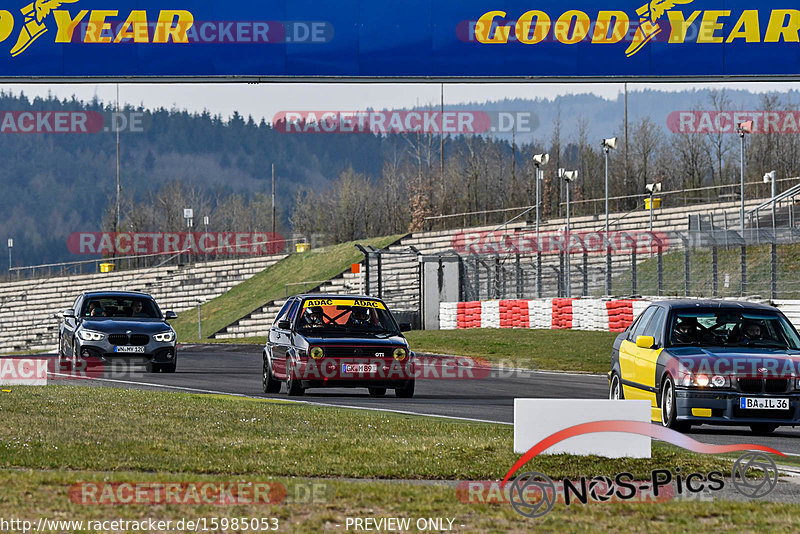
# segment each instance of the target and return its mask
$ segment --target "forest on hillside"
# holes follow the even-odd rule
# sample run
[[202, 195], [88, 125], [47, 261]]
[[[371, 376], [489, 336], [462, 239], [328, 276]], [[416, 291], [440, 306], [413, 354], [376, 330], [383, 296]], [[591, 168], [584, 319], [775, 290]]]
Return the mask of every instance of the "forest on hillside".
[[[197, 220], [209, 215], [211, 231], [268, 231], [271, 214], [271, 165], [276, 167], [278, 230], [285, 234], [322, 234], [329, 243], [424, 228], [427, 216], [533, 205], [536, 197], [532, 155], [548, 151], [552, 159], [542, 184], [543, 217], [563, 214], [564, 188], [556, 173], [561, 168], [580, 171], [572, 190], [576, 213], [599, 213], [603, 204], [579, 202], [604, 196], [604, 160], [592, 115], [576, 113], [562, 102], [540, 131], [548, 136], [522, 141], [489, 136], [447, 136], [442, 144], [439, 136], [424, 134], [371, 135], [367, 134], [303, 135], [281, 133], [268, 122], [235, 114], [231, 117], [166, 109], [126, 108], [121, 113], [141, 116], [142, 131], [123, 131], [120, 135], [121, 231], [183, 231], [183, 208], [194, 208]], [[3, 161], [0, 172], [5, 194], [0, 197], [0, 236], [14, 237], [14, 266], [83, 259], [67, 250], [67, 237], [74, 232], [113, 231], [116, 178], [116, 137], [110, 130], [84, 134], [16, 133], [0, 132]], [[629, 121], [626, 146], [623, 116], [613, 113], [603, 130], [620, 137], [620, 147], [610, 155], [611, 195], [642, 195], [645, 184], [661, 180], [665, 190], [738, 183], [739, 137], [729, 134], [684, 134], [669, 132], [662, 119], [634, 113]], [[747, 162], [748, 180], [757, 180], [773, 168], [781, 179], [796, 176], [800, 162], [800, 137], [796, 134], [754, 134], [748, 139]], [[51, 98], [29, 100], [24, 94], [0, 93], [0, 114], [27, 111], [93, 111], [109, 116], [113, 110], [107, 103]], [[687, 96], [693, 109], [735, 109], [744, 106], [722, 90]], [[764, 110], [797, 110], [793, 93], [759, 95], [757, 105]], [[640, 200], [632, 197], [613, 203], [614, 210], [636, 210]], [[701, 201], [700, 194], [668, 198], [668, 202]], [[461, 217], [461, 223], [474, 224], [488, 220], [485, 216]], [[658, 108], [658, 93], [644, 95]], [[564, 100], [577, 102], [585, 109], [586, 98]], [[513, 102], [517, 110], [525, 103]]]

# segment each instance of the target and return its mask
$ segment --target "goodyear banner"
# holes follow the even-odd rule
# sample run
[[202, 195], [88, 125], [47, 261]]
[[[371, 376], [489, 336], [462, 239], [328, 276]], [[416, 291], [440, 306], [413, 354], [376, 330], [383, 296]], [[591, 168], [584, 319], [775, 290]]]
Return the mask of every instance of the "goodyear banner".
[[750, 76], [797, 76], [800, 72], [800, 14], [797, 3], [774, 0], [592, 0], [509, 1], [505, 0], [343, 0], [335, 2], [300, 0], [267, 1], [124, 0], [6, 0], [0, 7], [0, 77], [63, 78], [97, 77], [182, 78], [240, 77], [258, 79], [339, 77], [432, 78], [652, 78]]

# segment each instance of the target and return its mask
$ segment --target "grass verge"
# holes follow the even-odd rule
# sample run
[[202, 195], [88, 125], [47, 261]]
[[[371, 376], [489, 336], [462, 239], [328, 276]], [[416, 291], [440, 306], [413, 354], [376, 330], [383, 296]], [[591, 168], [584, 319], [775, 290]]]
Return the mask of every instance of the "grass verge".
[[[565, 506], [558, 503], [546, 517], [532, 520], [521, 517], [507, 504], [477, 504], [459, 502], [452, 487], [437, 485], [423, 486], [405, 483], [359, 482], [311, 479], [269, 479], [286, 485], [288, 496], [286, 503], [271, 505], [143, 505], [97, 506], [75, 503], [69, 497], [70, 486], [82, 482], [143, 482], [160, 483], [176, 481], [205, 482], [228, 482], [245, 480], [237, 477], [168, 475], [164, 473], [15, 471], [0, 469], [0, 483], [5, 489], [0, 499], [0, 518], [24, 518], [35, 523], [39, 517], [57, 520], [103, 521], [112, 519], [135, 520], [149, 519], [178, 521], [182, 519], [213, 518], [277, 518], [279, 532], [344, 532], [347, 517], [389, 517], [410, 518], [413, 526], [419, 518], [452, 518], [454, 532], [530, 532], [534, 530], [546, 532], [609, 532], [624, 526], [626, 531], [671, 534], [688, 531], [721, 532], [793, 532], [797, 530], [799, 505], [758, 502], [693, 502], [677, 501], [655, 504], [602, 504]], [[302, 503], [310, 485], [314, 488], [313, 496]]]
[[469, 329], [467, 330], [417, 331], [407, 333], [410, 345], [414, 351], [483, 358], [494, 363], [502, 363], [506, 366], [537, 369], [602, 373], [609, 371], [612, 344], [618, 333], [569, 330], [484, 329]]
[[[346, 243], [312, 250], [301, 254], [293, 254], [236, 286], [226, 293], [210, 301], [202, 306], [203, 333], [205, 337], [221, 329], [270, 301], [284, 298], [286, 293], [286, 285], [309, 281], [327, 280], [346, 270], [351, 263], [359, 262], [364, 256], [354, 247], [355, 243], [382, 248], [394, 242], [402, 236], [398, 235]], [[180, 342], [189, 342], [198, 341], [197, 308], [180, 313], [177, 320], [171, 321]], [[290, 294], [309, 289], [319, 284], [309, 284], [308, 287], [294, 286], [290, 287]]]
[[[477, 423], [377, 412], [293, 404], [264, 400], [131, 390], [67, 386], [17, 387], [0, 397], [6, 439], [0, 441], [0, 467], [64, 469], [159, 471], [211, 474], [410, 479], [479, 480], [501, 479], [520, 455], [513, 453], [513, 428], [509, 425]], [[643, 476], [649, 473], [653, 465], [679, 463], [686, 468], [706, 470], [723, 462], [712, 457], [689, 454], [675, 448], [658, 444], [654, 449], [654, 460], [612, 460], [589, 457], [542, 456], [536, 459], [536, 468], [556, 478], [624, 469]]]
[[[0, 445], [0, 518], [68, 520], [172, 520], [220, 517], [278, 518], [280, 532], [344, 531], [346, 517], [452, 518], [455, 532], [527, 532], [536, 527], [548, 531], [578, 530], [597, 531], [622, 526], [634, 531], [671, 532], [702, 526], [704, 531], [793, 531], [800, 506], [757, 502], [674, 502], [655, 504], [605, 504], [565, 506], [559, 503], [544, 519], [523, 519], [507, 504], [463, 503], [456, 494], [456, 480], [500, 480], [519, 455], [512, 452], [513, 432], [511, 426], [467, 422], [229, 397], [71, 386], [17, 387], [0, 397], [5, 436]], [[279, 482], [287, 488], [287, 501], [277, 504], [87, 505], [70, 498], [70, 487], [78, 482]], [[716, 457], [697, 455], [655, 442], [651, 460], [585, 458], [562, 455], [538, 457], [528, 466], [556, 478], [600, 475], [628, 471], [645, 478], [656, 467], [704, 472], [715, 469], [728, 470], [730, 463]], [[72, 526], [61, 531], [90, 531]]]

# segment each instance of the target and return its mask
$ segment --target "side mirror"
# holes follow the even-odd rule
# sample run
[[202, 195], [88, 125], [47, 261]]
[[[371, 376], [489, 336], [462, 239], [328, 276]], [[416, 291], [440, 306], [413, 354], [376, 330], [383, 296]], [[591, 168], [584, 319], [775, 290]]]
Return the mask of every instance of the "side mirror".
[[73, 309], [68, 309], [63, 312], [63, 317], [66, 318], [74, 318], [76, 317], [75, 310]]
[[278, 328], [282, 330], [289, 330], [291, 329], [291, 325], [290, 321], [286, 320], [283, 320], [278, 322]]
[[411, 323], [399, 323], [399, 327], [401, 332], [407, 332], [412, 330], [412, 327]]
[[177, 315], [174, 311], [167, 311], [165, 314], [165, 320], [168, 320], [177, 319], [178, 316]]
[[651, 349], [655, 345], [655, 341], [654, 337], [650, 336], [638, 336], [636, 340], [636, 346], [640, 348]]

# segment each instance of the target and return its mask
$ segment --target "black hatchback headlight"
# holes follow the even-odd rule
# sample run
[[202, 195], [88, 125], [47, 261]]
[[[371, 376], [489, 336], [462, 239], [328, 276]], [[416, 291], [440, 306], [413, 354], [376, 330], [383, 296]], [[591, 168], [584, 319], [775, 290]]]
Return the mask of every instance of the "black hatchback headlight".
[[174, 341], [175, 337], [175, 333], [172, 331], [165, 332], [159, 333], [153, 335], [153, 339], [157, 342], [170, 342]]

